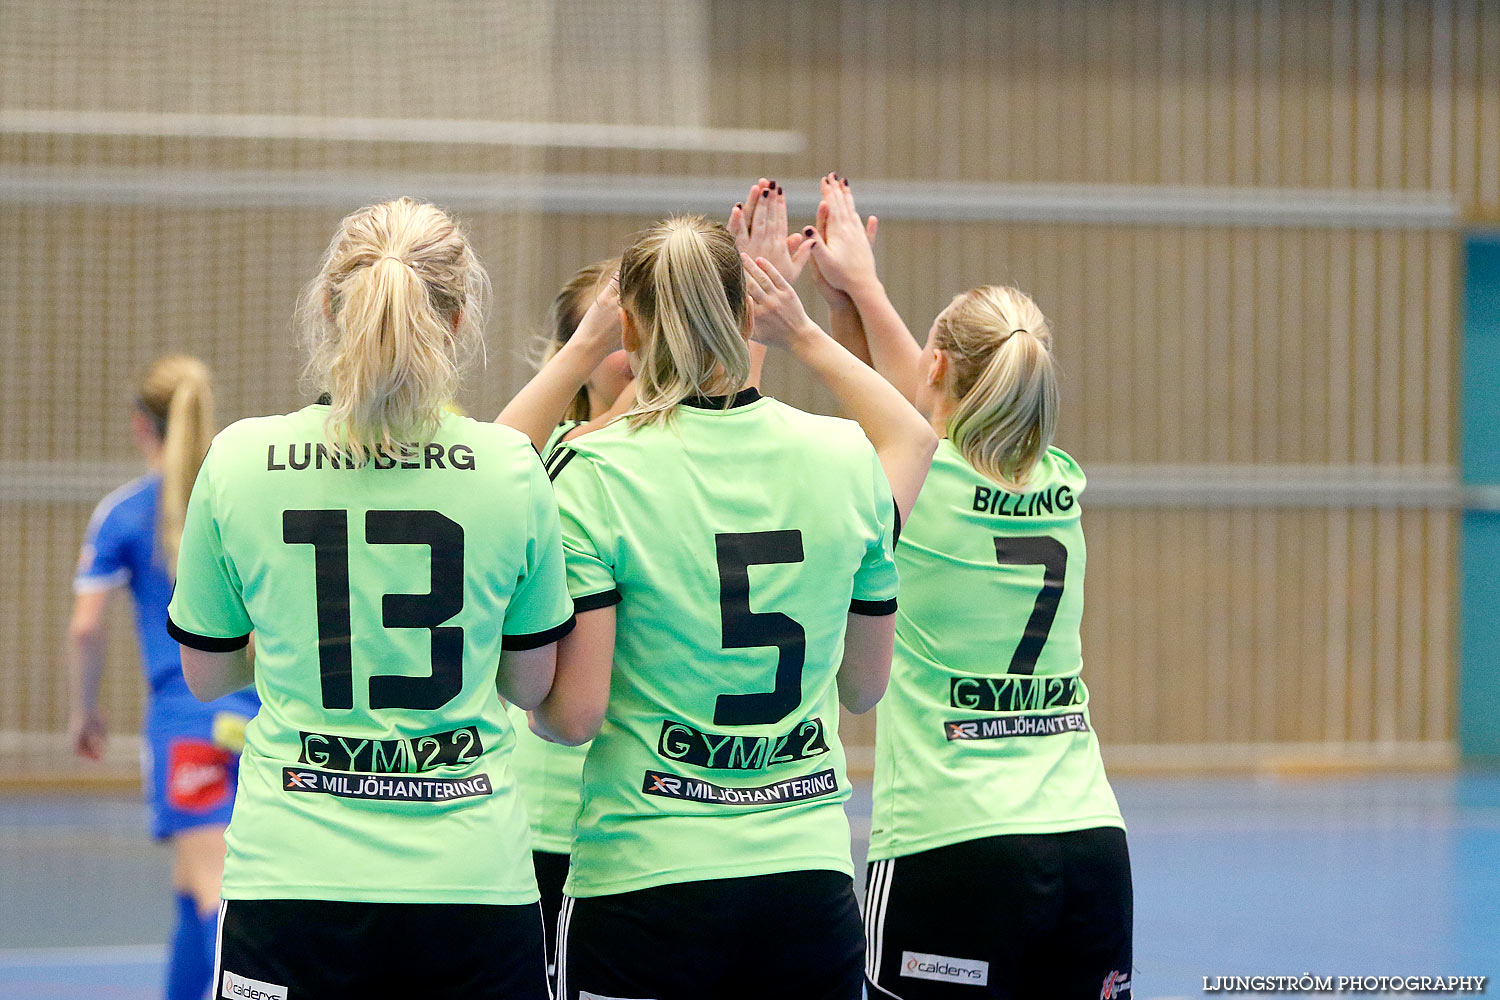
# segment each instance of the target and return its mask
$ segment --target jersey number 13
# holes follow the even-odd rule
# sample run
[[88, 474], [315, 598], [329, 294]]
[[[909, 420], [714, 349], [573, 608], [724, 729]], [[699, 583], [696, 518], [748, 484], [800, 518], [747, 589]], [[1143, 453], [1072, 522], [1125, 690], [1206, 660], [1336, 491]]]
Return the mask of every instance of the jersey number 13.
[[[365, 542], [372, 545], [425, 545], [431, 550], [429, 593], [384, 593], [382, 600], [382, 626], [387, 629], [424, 628], [430, 632], [430, 672], [427, 676], [377, 675], [369, 677], [369, 706], [373, 709], [438, 710], [462, 691], [463, 627], [443, 625], [463, 609], [464, 533], [462, 526], [434, 510], [369, 510], [365, 516]], [[313, 545], [322, 702], [325, 709], [353, 709], [351, 641], [348, 510], [329, 510], [288, 510], [283, 512], [283, 541], [287, 544]]]

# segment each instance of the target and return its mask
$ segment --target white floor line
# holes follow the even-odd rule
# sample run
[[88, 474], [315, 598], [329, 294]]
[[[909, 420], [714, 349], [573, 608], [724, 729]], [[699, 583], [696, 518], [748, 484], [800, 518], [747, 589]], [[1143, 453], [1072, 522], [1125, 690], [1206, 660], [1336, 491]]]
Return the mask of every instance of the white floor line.
[[8, 969], [59, 966], [75, 966], [138, 965], [158, 964], [165, 960], [166, 950], [162, 945], [122, 945], [117, 946], [49, 947], [14, 949], [0, 949], [0, 968]]

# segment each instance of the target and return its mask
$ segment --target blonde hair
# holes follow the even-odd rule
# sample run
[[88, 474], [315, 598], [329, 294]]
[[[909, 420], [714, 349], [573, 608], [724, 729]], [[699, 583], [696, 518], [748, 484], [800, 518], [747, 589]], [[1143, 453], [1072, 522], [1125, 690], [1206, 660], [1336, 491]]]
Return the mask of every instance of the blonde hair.
[[1030, 296], [1012, 287], [982, 286], [958, 295], [938, 317], [935, 324], [936, 346], [949, 353], [952, 370], [952, 391], [958, 402], [946, 428], [955, 447], [977, 471], [1004, 486], [1022, 487], [1055, 435], [1059, 399], [1051, 347], [1051, 332], [1044, 316]]
[[319, 275], [306, 288], [299, 308], [300, 324], [309, 355], [306, 376], [316, 389], [332, 396], [326, 426], [330, 441], [345, 450], [356, 464], [365, 461], [376, 448], [394, 452], [398, 436], [430, 436], [453, 398], [467, 363], [482, 350], [484, 313], [489, 290], [488, 277], [454, 218], [431, 204], [404, 198], [363, 208], [343, 220], [323, 259]]
[[157, 522], [157, 541], [168, 571], [174, 577], [188, 502], [195, 479], [214, 435], [214, 404], [208, 369], [198, 358], [185, 355], [167, 355], [156, 360], [139, 381], [137, 388], [137, 408], [153, 420], [158, 437], [162, 443], [162, 489]]
[[750, 369], [748, 347], [743, 333], [747, 320], [745, 274], [732, 237], [723, 226], [696, 215], [670, 217], [643, 233], [623, 255], [620, 268], [620, 301], [640, 330], [641, 346], [635, 364], [637, 405], [627, 415], [632, 427], [666, 422], [683, 399], [715, 389], [734, 394], [748, 381]]
[[[619, 268], [619, 257], [591, 263], [579, 269], [561, 288], [554, 299], [549, 314], [549, 330], [544, 336], [539, 350], [533, 352], [533, 364], [538, 370], [570, 339], [598, 295], [602, 286]], [[570, 403], [565, 415], [567, 421], [587, 421], [591, 417], [588, 388], [584, 385]]]

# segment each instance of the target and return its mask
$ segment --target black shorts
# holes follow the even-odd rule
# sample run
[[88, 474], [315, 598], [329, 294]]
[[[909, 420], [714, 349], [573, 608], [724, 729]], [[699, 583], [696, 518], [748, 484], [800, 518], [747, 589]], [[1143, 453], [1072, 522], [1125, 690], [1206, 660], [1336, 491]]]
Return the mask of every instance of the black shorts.
[[318, 1000], [347, 997], [476, 998], [550, 1000], [543, 955], [542, 921], [537, 904], [515, 905], [371, 903], [314, 900], [228, 900], [221, 907], [219, 947], [211, 996], [215, 998]]
[[686, 882], [603, 896], [564, 899], [560, 928], [559, 999], [576, 1000], [589, 997], [682, 1000], [797, 997], [801, 1000], [860, 1000], [864, 949], [858, 905], [850, 877], [834, 871], [801, 871], [758, 876]]
[[870, 999], [931, 1000], [1032, 1000], [1127, 1000], [1131, 997], [1133, 901], [1129, 856], [1124, 831], [1113, 826], [1063, 833], [988, 837], [869, 864], [866, 890], [867, 972]]
[[549, 981], [554, 981], [555, 974], [557, 923], [561, 906], [563, 889], [569, 869], [570, 855], [551, 852], [533, 851], [533, 858], [535, 871], [540, 893], [540, 900], [545, 936], [545, 949]]

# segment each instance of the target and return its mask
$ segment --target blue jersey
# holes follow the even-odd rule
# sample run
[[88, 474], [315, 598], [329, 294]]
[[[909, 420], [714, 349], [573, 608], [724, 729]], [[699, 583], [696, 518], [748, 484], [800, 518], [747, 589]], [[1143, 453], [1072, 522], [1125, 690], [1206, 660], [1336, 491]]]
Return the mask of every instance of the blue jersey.
[[[157, 523], [162, 483], [160, 474], [148, 474], [118, 488], [100, 501], [90, 521], [74, 584], [75, 593], [89, 593], [128, 585], [132, 596], [139, 646], [151, 700], [194, 699], [182, 675], [178, 644], [166, 633], [167, 609], [173, 586], [157, 543]], [[212, 708], [253, 716], [259, 704], [252, 688], [212, 702]]]

